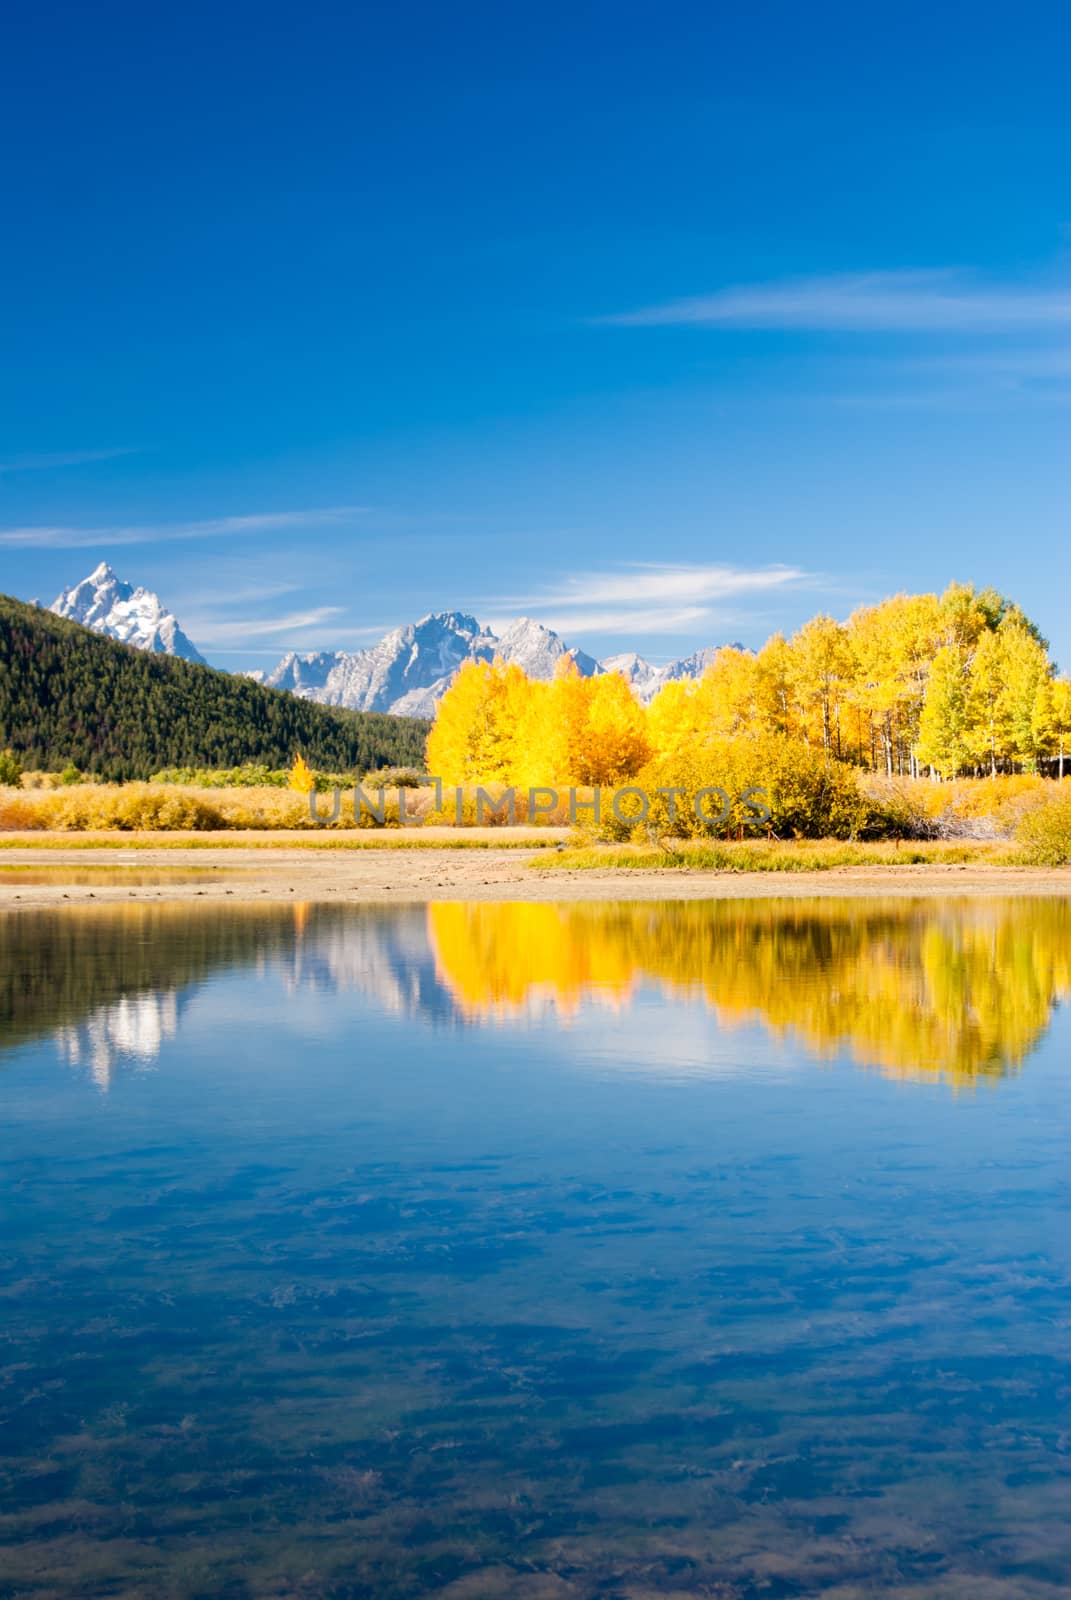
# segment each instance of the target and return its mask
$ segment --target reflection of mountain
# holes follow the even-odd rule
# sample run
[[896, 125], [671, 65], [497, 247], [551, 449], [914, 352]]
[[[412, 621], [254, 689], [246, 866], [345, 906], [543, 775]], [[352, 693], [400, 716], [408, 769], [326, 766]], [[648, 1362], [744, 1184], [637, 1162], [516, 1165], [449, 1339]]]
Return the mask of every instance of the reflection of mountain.
[[319, 915], [283, 962], [284, 981], [290, 986], [325, 993], [356, 991], [366, 993], [388, 1012], [403, 1015], [418, 1015], [434, 1021], [458, 1021], [458, 1012], [448, 988], [439, 981], [430, 947], [425, 911], [419, 907], [401, 907], [391, 912], [357, 910], [343, 920]]
[[100, 1088], [108, 1088], [117, 1060], [124, 1058], [146, 1065], [154, 1061], [165, 1039], [174, 1037], [178, 1031], [179, 997], [174, 990], [121, 996], [115, 1003], [100, 1008], [80, 1023], [63, 1025], [57, 1030], [56, 1039], [61, 1053], [72, 1066], [86, 1066]]
[[145, 1066], [180, 1029], [183, 1011], [194, 989], [214, 973], [251, 967], [291, 992], [364, 993], [386, 1012], [454, 1023], [572, 1015], [584, 1004], [626, 1009], [642, 985], [656, 985], [667, 997], [702, 997], [724, 1029], [756, 1024], [776, 1033], [789, 1030], [819, 1057], [847, 1051], [857, 1060], [905, 1076], [942, 1073], [963, 1081], [1002, 1074], [1022, 1061], [1047, 1026], [1053, 1006], [1071, 991], [1071, 904], [1062, 899], [963, 899], [945, 902], [877, 898], [553, 905], [440, 903], [421, 908], [128, 906], [0, 916], [0, 1049], [51, 1034], [68, 1062], [87, 1069], [106, 1088], [117, 1062]]
[[961, 899], [952, 902], [824, 899], [553, 905], [432, 904], [427, 911], [439, 971], [461, 1010], [474, 1018], [516, 1015], [549, 1002], [566, 1015], [591, 998], [624, 1006], [641, 981], [655, 981], [667, 994], [703, 996], [723, 1028], [758, 1023], [775, 1032], [790, 1031], [821, 1057], [848, 1050], [856, 1060], [906, 1076], [940, 1072], [961, 1080], [1002, 1073], [1021, 1062], [1049, 1023], [1052, 1007], [1071, 991], [1071, 904], [1061, 899]]
[[144, 1065], [155, 1057], [163, 1041], [176, 1033], [185, 994], [215, 971], [249, 965], [270, 951], [289, 947], [295, 936], [293, 907], [195, 910], [172, 904], [21, 912], [0, 917], [0, 1048], [10, 1048], [42, 1035], [53, 1035], [66, 1060], [87, 1067], [105, 1087], [119, 1058]]
[[249, 968], [277, 978], [288, 990], [308, 989], [325, 994], [348, 991], [365, 993], [385, 1010], [449, 1022], [463, 1021], [448, 990], [437, 979], [423, 910], [293, 906], [198, 909], [165, 904], [86, 908], [0, 916], [0, 1051], [43, 1035], [52, 1035], [63, 1058], [107, 1088], [117, 1064], [145, 1067], [156, 1058], [164, 1041], [175, 1036], [192, 992], [214, 973]]

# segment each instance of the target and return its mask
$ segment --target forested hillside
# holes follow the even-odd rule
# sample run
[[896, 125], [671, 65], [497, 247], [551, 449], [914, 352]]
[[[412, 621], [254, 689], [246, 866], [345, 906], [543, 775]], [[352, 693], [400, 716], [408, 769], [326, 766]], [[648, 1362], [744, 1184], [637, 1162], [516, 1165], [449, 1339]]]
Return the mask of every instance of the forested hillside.
[[115, 642], [33, 606], [0, 595], [0, 748], [11, 746], [26, 767], [57, 770], [70, 763], [89, 774], [108, 779], [145, 778], [160, 768], [178, 766], [225, 767], [249, 761], [285, 766], [300, 752], [316, 770], [360, 773], [379, 765], [422, 764], [428, 725], [416, 719], [336, 710], [316, 705], [244, 679], [175, 658], [150, 654]]

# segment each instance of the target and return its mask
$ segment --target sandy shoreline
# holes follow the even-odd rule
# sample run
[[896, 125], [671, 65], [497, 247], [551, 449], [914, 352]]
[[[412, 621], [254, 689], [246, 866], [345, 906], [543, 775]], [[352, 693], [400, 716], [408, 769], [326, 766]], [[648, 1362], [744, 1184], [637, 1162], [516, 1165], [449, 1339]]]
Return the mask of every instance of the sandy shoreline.
[[335, 903], [409, 903], [436, 900], [497, 901], [666, 900], [678, 899], [890, 895], [1071, 895], [1071, 868], [1054, 869], [932, 865], [850, 867], [807, 873], [736, 873], [673, 868], [653, 870], [535, 871], [529, 863], [547, 856], [522, 850], [439, 850], [429, 849], [328, 851], [297, 847], [266, 850], [253, 847], [133, 849], [119, 845], [101, 849], [10, 847], [0, 855], [0, 909], [21, 910], [69, 905], [212, 899], [229, 902], [316, 901]]

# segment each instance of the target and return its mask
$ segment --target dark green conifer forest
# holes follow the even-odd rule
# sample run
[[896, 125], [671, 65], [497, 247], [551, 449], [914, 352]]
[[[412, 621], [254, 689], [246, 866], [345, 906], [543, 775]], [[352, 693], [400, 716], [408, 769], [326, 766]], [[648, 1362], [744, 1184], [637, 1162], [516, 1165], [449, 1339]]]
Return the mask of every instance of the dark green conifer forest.
[[27, 769], [59, 770], [70, 764], [83, 772], [104, 779], [144, 779], [164, 767], [228, 767], [251, 761], [284, 768], [301, 752], [314, 770], [358, 774], [378, 766], [423, 765], [428, 724], [422, 720], [324, 707], [240, 677], [163, 655], [154, 655], [114, 641], [36, 607], [0, 595], [0, 749], [10, 746]]

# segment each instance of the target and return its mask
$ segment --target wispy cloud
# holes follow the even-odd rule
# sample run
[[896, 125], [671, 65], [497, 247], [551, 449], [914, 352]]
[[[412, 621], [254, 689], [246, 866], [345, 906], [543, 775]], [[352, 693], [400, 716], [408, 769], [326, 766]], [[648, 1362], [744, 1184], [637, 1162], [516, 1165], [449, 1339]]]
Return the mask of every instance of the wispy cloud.
[[306, 529], [343, 523], [367, 509], [356, 505], [280, 512], [250, 513], [190, 521], [90, 527], [70, 526], [28, 526], [0, 529], [0, 547], [39, 549], [79, 549], [247, 536], [293, 529]]
[[240, 640], [272, 639], [280, 636], [301, 634], [343, 614], [345, 608], [336, 606], [322, 606], [281, 616], [237, 619], [207, 618], [189, 617], [183, 624], [189, 635], [204, 644], [231, 643]]
[[822, 276], [753, 285], [729, 286], [709, 294], [593, 319], [600, 323], [625, 327], [688, 325], [725, 328], [873, 332], [998, 332], [1071, 326], [1071, 287], [986, 284], [957, 270], [878, 272]]
[[489, 603], [499, 617], [508, 613], [507, 621], [493, 623], [497, 629], [525, 613], [572, 638], [579, 634], [664, 634], [693, 632], [700, 624], [731, 623], [734, 613], [727, 608], [731, 603], [777, 592], [812, 581], [812, 576], [801, 569], [780, 564], [751, 570], [722, 564], [637, 564], [612, 572], [583, 572], [570, 575], [554, 588], [520, 597], [501, 597]]
[[106, 461], [138, 453], [136, 449], [129, 447], [22, 455], [0, 463], [0, 473], [11, 473], [69, 467]]
[[743, 569], [721, 564], [699, 565], [671, 564], [631, 564], [628, 568], [615, 573], [581, 573], [570, 575], [560, 587], [543, 593], [530, 603], [546, 606], [590, 606], [632, 601], [648, 605], [669, 600], [712, 601], [781, 588], [804, 580], [808, 575], [800, 569], [779, 564], [757, 569]]
[[[562, 635], [572, 644], [580, 637], [595, 635], [661, 635], [687, 633], [713, 620], [713, 613], [706, 607], [681, 607], [675, 608], [631, 609], [565, 612], [561, 613], [539, 611], [535, 619]], [[495, 633], [503, 633], [516, 618], [492, 619], [490, 625]]]

